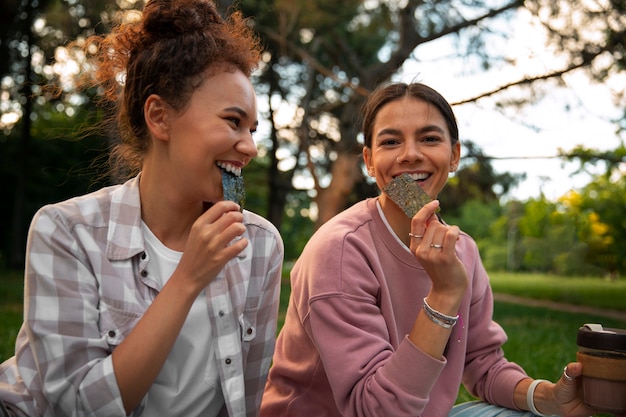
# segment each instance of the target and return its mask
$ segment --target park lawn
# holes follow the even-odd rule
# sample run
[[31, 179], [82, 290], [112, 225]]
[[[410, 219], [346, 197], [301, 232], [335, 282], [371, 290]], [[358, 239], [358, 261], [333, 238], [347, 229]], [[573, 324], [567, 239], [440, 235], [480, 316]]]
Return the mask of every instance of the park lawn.
[[543, 274], [490, 273], [491, 288], [496, 292], [536, 299], [555, 301], [571, 304], [622, 311], [626, 311], [626, 279], [608, 280], [610, 279], [575, 277], [565, 277]]

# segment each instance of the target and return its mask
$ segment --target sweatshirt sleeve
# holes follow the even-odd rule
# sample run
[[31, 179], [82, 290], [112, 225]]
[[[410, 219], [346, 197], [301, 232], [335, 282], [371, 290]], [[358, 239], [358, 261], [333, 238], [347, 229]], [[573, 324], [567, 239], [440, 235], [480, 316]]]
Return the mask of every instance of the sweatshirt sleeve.
[[430, 392], [445, 364], [445, 359], [437, 360], [422, 352], [409, 341], [405, 336], [396, 350], [389, 344], [385, 323], [375, 304], [366, 300], [337, 295], [327, 295], [312, 302], [308, 326], [318, 349], [334, 394], [336, 403], [343, 416], [419, 416], [428, 402]]

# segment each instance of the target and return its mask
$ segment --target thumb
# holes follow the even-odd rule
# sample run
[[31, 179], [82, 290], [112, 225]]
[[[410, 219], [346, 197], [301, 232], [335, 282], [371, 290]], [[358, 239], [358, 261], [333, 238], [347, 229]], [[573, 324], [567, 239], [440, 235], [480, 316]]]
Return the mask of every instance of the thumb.
[[581, 377], [582, 371], [582, 364], [578, 362], [574, 362], [569, 364], [564, 367], [561, 377], [562, 382], [567, 385], [572, 386], [577, 385], [577, 378]]

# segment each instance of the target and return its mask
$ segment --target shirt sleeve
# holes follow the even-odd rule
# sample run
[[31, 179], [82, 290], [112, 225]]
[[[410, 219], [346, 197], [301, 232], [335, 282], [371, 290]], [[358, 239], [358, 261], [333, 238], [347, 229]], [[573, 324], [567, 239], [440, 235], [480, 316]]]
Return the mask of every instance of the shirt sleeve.
[[76, 416], [85, 415], [100, 416], [125, 415], [113, 369], [109, 346], [99, 329], [99, 302], [98, 283], [94, 270], [99, 265], [93, 265], [87, 253], [99, 252], [101, 257], [105, 249], [98, 247], [95, 239], [86, 238], [91, 231], [79, 230], [53, 208], [48, 207], [41, 210], [35, 217], [29, 233], [26, 264], [25, 311], [25, 321], [35, 360], [41, 380], [43, 395], [59, 416]]
[[266, 271], [263, 274], [262, 286], [259, 288], [254, 330], [243, 327], [243, 341], [250, 339], [250, 345], [245, 359], [246, 363], [244, 373], [246, 392], [246, 413], [248, 417], [256, 417], [259, 413], [260, 405], [275, 346], [277, 327], [277, 320], [280, 298], [280, 289], [284, 250], [282, 241], [278, 231], [266, 234], [254, 242], [256, 251], [260, 251], [263, 255], [256, 258], [253, 269]]

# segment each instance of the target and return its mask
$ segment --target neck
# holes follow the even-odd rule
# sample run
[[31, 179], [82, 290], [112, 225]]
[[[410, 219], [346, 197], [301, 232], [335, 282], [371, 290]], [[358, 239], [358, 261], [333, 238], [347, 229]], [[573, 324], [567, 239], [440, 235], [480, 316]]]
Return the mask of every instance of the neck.
[[408, 247], [410, 244], [409, 233], [411, 229], [411, 221], [401, 209], [396, 204], [383, 194], [380, 195], [379, 200], [383, 212], [387, 221], [392, 229], [401, 241], [405, 243]]
[[142, 173], [139, 186], [141, 205], [142, 220], [162, 243], [169, 248], [180, 252], [184, 251], [191, 227], [203, 211], [202, 203], [184, 204], [178, 200], [176, 191], [163, 186], [166, 182]]

